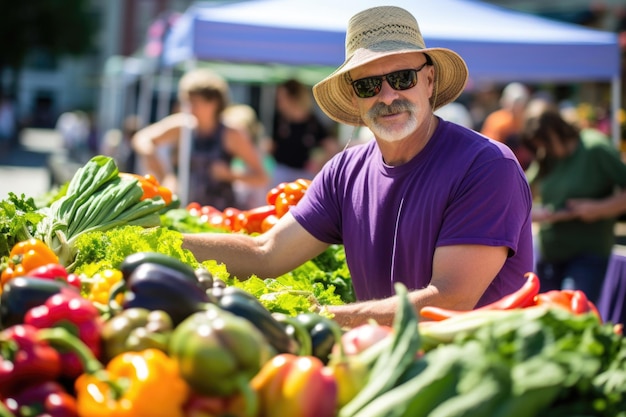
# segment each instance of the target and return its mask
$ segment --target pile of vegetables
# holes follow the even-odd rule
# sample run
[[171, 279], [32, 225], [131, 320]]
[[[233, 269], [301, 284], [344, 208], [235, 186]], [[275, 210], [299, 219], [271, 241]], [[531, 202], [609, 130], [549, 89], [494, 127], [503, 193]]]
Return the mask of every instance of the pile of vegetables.
[[[291, 182], [283, 182], [272, 188], [267, 192], [266, 199], [267, 204], [247, 210], [241, 210], [234, 207], [229, 207], [221, 210], [209, 205], [201, 205], [196, 202], [189, 203], [185, 209], [192, 216], [199, 218], [201, 224], [208, 224], [210, 228], [231, 232], [244, 232], [249, 234], [262, 233], [268, 230], [276, 224], [278, 220], [286, 214], [290, 208], [296, 205], [304, 195], [309, 186], [311, 181], [307, 179], [298, 179]], [[192, 232], [197, 230], [187, 230]]]
[[37, 226], [34, 236], [41, 239], [57, 253], [64, 265], [70, 263], [75, 255], [74, 242], [83, 233], [95, 230], [107, 230], [120, 225], [140, 225], [144, 227], [160, 226], [159, 211], [167, 204], [160, 193], [143, 194], [150, 189], [141, 183], [145, 182], [132, 175], [120, 173], [113, 158], [102, 156], [95, 156], [79, 169], [72, 178], [64, 194], [49, 206], [42, 209], [44, 216], [42, 220]]
[[[626, 344], [620, 324], [603, 323], [593, 303], [580, 291], [540, 291], [540, 277], [528, 272], [525, 284], [517, 291], [485, 307], [469, 311], [453, 311], [430, 306], [415, 311], [402, 284], [395, 286], [399, 306], [392, 327], [371, 322], [352, 329], [340, 328], [324, 306], [355, 301], [343, 246], [333, 245], [321, 255], [280, 277], [240, 281], [215, 261], [200, 262], [182, 246], [182, 232], [260, 233], [252, 229], [229, 230], [186, 208], [176, 208], [176, 198], [149, 178], [120, 174], [107, 158], [95, 158], [43, 206], [28, 197], [11, 194], [0, 206], [0, 416], [269, 417], [405, 417], [500, 416], [626, 417]], [[291, 204], [283, 185], [267, 195], [274, 211]]]

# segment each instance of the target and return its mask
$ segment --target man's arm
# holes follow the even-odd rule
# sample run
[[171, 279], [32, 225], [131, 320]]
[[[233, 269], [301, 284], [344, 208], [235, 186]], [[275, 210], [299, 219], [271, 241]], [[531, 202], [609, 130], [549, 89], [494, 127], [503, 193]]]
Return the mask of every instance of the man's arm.
[[[441, 246], [435, 250], [433, 265], [433, 276], [431, 282], [426, 288], [411, 291], [409, 295], [410, 300], [417, 312], [426, 305], [432, 305], [451, 309], [466, 310], [473, 309], [482, 295], [506, 261], [509, 248], [477, 245]], [[397, 298], [393, 296], [390, 298], [329, 307], [329, 311], [335, 314], [335, 320], [345, 327], [353, 327], [363, 324], [372, 319], [381, 324], [391, 325], [397, 309]]]
[[183, 247], [190, 250], [199, 261], [211, 259], [224, 264], [230, 274], [244, 280], [255, 274], [261, 278], [276, 277], [290, 271], [323, 252], [329, 245], [316, 239], [310, 234], [295, 220], [291, 214], [287, 213], [267, 232], [253, 237], [245, 234], [235, 233], [212, 233], [184, 234]]

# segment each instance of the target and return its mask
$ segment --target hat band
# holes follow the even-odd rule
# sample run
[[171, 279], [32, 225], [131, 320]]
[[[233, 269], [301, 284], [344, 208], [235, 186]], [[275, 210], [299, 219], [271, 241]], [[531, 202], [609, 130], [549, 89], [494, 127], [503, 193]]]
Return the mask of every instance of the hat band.
[[419, 31], [415, 28], [410, 26], [398, 24], [389, 24], [387, 25], [370, 29], [354, 34], [346, 44], [346, 57], [351, 56], [354, 52], [360, 48], [369, 49], [376, 44], [395, 41], [404, 44], [409, 43], [415, 47], [421, 49], [426, 47], [420, 40], [420, 36]]

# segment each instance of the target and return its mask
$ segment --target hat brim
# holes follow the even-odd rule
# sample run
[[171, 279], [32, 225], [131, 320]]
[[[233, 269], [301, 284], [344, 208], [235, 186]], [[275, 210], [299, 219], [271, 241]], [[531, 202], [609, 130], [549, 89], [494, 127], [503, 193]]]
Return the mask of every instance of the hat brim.
[[432, 60], [435, 72], [435, 86], [431, 100], [433, 111], [453, 101], [463, 92], [468, 80], [468, 69], [464, 60], [454, 51], [444, 48], [429, 48], [419, 49], [406, 45], [384, 45], [379, 49], [359, 49], [332, 73], [313, 87], [313, 94], [319, 106], [326, 115], [337, 122], [354, 126], [365, 125], [352, 101], [353, 93], [348, 75], [349, 71], [384, 57], [412, 53], [427, 53]]

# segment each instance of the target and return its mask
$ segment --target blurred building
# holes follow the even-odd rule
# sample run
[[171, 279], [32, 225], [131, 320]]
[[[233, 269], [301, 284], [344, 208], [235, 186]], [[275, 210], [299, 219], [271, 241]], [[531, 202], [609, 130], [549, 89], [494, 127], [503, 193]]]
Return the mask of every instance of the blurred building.
[[138, 53], [146, 43], [150, 26], [164, 14], [178, 11], [182, 13], [194, 0], [91, 0], [91, 11], [99, 25], [96, 49], [92, 54], [78, 58], [70, 57], [58, 59], [42, 51], [33, 52], [27, 59], [26, 66], [20, 75], [19, 88], [16, 99], [16, 108], [19, 118], [25, 126], [40, 127], [53, 127], [59, 115], [67, 111], [81, 110], [91, 113], [96, 110], [101, 87], [101, 75], [109, 57], [117, 55], [130, 56]]

